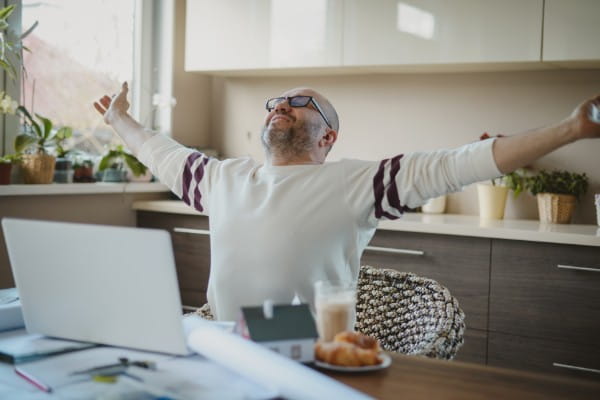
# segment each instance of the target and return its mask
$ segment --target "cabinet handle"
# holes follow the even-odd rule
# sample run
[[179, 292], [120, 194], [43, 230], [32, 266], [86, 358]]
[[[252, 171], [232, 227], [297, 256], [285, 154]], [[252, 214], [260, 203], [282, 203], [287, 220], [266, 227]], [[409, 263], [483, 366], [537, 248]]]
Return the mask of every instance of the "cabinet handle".
[[424, 251], [418, 250], [401, 249], [382, 247], [372, 246], [368, 246], [364, 249], [374, 251], [387, 253], [398, 254], [413, 255], [422, 256], [426, 253]]
[[600, 375], [600, 370], [598, 369], [586, 368], [572, 365], [564, 364], [553, 362], [553, 366], [555, 367], [568, 369], [588, 372], [599, 373]]
[[199, 234], [200, 235], [210, 235], [210, 231], [208, 230], [198, 229], [186, 228], [182, 228], [176, 227], [172, 229], [174, 232], [179, 233]]
[[600, 272], [600, 269], [596, 268], [582, 267], [573, 266], [565, 265], [558, 264], [557, 267], [560, 269], [576, 270], [587, 271], [596, 272]]

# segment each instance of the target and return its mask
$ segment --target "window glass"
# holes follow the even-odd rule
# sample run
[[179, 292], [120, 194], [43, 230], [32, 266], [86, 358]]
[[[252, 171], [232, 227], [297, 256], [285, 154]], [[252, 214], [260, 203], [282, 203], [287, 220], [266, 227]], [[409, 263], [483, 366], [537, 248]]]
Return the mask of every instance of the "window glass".
[[40, 24], [23, 42], [32, 52], [25, 52], [23, 57], [25, 70], [23, 75], [21, 102], [28, 110], [49, 118], [58, 126], [68, 125], [74, 129], [69, 148], [77, 148], [93, 155], [102, 154], [108, 146], [120, 143], [120, 139], [104, 123], [92, 104], [100, 95], [115, 93], [123, 81], [132, 82], [134, 66], [134, 32], [135, 0], [22, 0], [23, 27], [30, 27], [36, 20]]

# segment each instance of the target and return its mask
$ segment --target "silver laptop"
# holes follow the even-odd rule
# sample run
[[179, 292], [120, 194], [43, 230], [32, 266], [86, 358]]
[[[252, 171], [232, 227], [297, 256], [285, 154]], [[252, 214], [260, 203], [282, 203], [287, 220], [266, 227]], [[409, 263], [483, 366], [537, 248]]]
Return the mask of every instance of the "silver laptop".
[[27, 331], [55, 337], [178, 355], [189, 354], [183, 332], [181, 305], [170, 236], [166, 231], [160, 230], [3, 218], [2, 225], [11, 266], [22, 304], [22, 309]]

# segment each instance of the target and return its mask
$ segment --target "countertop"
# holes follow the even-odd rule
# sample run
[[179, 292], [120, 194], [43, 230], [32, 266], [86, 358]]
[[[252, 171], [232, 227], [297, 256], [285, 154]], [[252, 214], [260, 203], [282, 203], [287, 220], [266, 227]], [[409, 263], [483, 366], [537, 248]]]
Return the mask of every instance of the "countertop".
[[[476, 216], [445, 214], [433, 214], [407, 213], [401, 218], [394, 221], [381, 221], [378, 229], [385, 230], [440, 234], [479, 237], [540, 242], [593, 246], [600, 246], [600, 227], [593, 225], [561, 224], [549, 224], [541, 223], [537, 220], [501, 220], [485, 221]], [[133, 208], [137, 210], [194, 215], [203, 215], [178, 200], [168, 200], [164, 201], [141, 201], [133, 203]]]

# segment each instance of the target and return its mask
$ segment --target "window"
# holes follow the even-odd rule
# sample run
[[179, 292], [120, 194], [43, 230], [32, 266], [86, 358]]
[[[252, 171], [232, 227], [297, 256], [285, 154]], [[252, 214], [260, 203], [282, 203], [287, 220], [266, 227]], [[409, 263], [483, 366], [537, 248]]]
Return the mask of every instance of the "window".
[[22, 0], [22, 26], [29, 27], [37, 20], [39, 24], [32, 34], [25, 38], [24, 43], [31, 51], [23, 54], [25, 72], [22, 77], [21, 101], [29, 110], [49, 118], [58, 126], [68, 125], [74, 128], [73, 137], [69, 146], [94, 155], [102, 154], [106, 148], [121, 141], [110, 127], [106, 126], [91, 104], [101, 95], [115, 93], [123, 81], [128, 81], [133, 91], [136, 47], [135, 37], [136, 0]]

